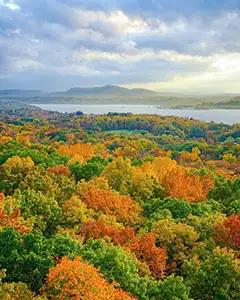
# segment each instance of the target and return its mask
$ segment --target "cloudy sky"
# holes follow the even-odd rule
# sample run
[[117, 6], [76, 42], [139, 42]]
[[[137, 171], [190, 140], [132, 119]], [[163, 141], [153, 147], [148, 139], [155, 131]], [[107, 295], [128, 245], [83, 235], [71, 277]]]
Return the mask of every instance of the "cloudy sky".
[[240, 0], [235, 0], [0, 0], [0, 89], [12, 88], [41, 89], [49, 91], [58, 90], [64, 90], [74, 86], [92, 86], [108, 84], [115, 84], [131, 87], [142, 87], [160, 90], [198, 92], [211, 92], [215, 93], [228, 92], [240, 93]]

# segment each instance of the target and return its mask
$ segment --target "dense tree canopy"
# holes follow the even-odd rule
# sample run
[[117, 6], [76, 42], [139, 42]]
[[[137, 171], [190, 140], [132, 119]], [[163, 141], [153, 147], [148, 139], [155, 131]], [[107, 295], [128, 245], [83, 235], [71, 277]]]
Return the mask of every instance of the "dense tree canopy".
[[121, 300], [125, 299], [158, 300], [236, 300], [240, 298], [240, 126], [210, 123], [173, 117], [125, 114], [110, 114], [99, 116], [87, 116], [79, 112], [75, 114], [63, 114], [41, 110], [30, 106], [4, 107], [0, 110], [0, 299], [42, 300], [51, 299], [108, 299]]

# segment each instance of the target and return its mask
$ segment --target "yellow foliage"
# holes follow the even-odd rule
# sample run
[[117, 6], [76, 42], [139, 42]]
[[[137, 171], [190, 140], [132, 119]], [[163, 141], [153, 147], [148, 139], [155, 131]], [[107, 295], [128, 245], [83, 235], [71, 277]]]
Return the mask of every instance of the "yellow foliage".
[[18, 134], [16, 136], [16, 141], [24, 146], [29, 147], [31, 144], [29, 136], [25, 136]]
[[131, 160], [129, 159], [124, 159], [120, 157], [116, 159], [106, 167], [102, 174], [103, 177], [106, 178], [110, 186], [114, 189], [118, 191], [123, 194], [126, 194], [128, 191], [128, 183], [131, 179], [133, 174], [133, 169], [131, 165]]
[[69, 145], [62, 145], [57, 151], [58, 153], [62, 155], [66, 155], [72, 158], [72, 162], [77, 162], [75, 161], [79, 160], [82, 162], [84, 162], [94, 156], [94, 150], [92, 147], [91, 143], [85, 143], [87, 144], [81, 143], [77, 143], [79, 144]]
[[163, 247], [172, 244], [176, 239], [180, 239], [184, 241], [184, 243], [193, 245], [199, 237], [198, 234], [193, 227], [183, 223], [176, 223], [173, 221], [169, 219], [162, 219], [164, 220], [160, 220], [153, 224], [152, 229], [151, 231], [158, 236], [158, 239]]
[[72, 196], [69, 200], [65, 201], [62, 208], [63, 216], [64, 221], [69, 224], [82, 223], [92, 219], [94, 212], [92, 209], [88, 209], [86, 206], [78, 196]]
[[171, 172], [177, 168], [177, 164], [176, 161], [171, 159], [167, 157], [157, 157], [156, 159], [155, 157], [152, 163], [152, 170], [149, 171], [152, 172], [153, 172], [161, 185], [163, 184], [164, 179], [167, 174]]
[[30, 170], [33, 169], [34, 165], [34, 163], [30, 157], [22, 158], [21, 158], [17, 156], [13, 156], [13, 157], [7, 159], [7, 161], [3, 164], [3, 168], [8, 171], [12, 173], [16, 173], [21, 172], [24, 174], [25, 172]]
[[108, 180], [103, 177], [96, 177], [87, 182], [84, 180], [79, 181], [77, 185], [77, 192], [79, 196], [80, 197], [81, 197], [87, 193], [89, 189], [103, 189], [107, 190], [109, 189]]
[[231, 154], [232, 153], [228, 153], [223, 155], [223, 160], [228, 161], [226, 162], [233, 163], [237, 161], [237, 160], [236, 156]]

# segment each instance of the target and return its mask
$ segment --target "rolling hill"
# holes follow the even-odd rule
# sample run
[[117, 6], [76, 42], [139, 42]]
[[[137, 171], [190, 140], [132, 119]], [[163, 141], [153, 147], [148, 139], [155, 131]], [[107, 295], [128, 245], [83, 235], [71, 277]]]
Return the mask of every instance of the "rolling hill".
[[66, 96], [85, 97], [96, 96], [100, 97], [104, 97], [125, 96], [133, 97], [146, 96], [153, 96], [158, 94], [159, 93], [150, 90], [142, 89], [129, 89], [114, 85], [104, 85], [106, 86], [97, 87], [93, 87], [85, 88], [77, 87], [69, 89], [68, 91], [51, 93], [51, 96]]
[[240, 97], [233, 94], [206, 95], [196, 94], [198, 95], [185, 94], [173, 92], [160, 91], [156, 91], [140, 88], [131, 89], [114, 85], [104, 85], [106, 86], [88, 87], [75, 87], [65, 91], [48, 93], [40, 90], [22, 89], [8, 89], [0, 90], [0, 103], [8, 101], [13, 101], [25, 104], [91, 104], [95, 105], [102, 104], [121, 104], [119, 105], [136, 104], [161, 105], [162, 107], [175, 108], [183, 108], [187, 107], [202, 108], [240, 108]]
[[217, 105], [222, 106], [230, 106], [228, 105], [233, 106], [240, 106], [240, 96], [236, 96], [238, 97], [235, 97], [226, 101], [218, 102]]

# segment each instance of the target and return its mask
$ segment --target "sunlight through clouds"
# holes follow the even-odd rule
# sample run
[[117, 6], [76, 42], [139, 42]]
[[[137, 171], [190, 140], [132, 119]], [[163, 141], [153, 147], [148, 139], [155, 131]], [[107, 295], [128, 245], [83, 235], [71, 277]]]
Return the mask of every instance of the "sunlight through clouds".
[[[162, 1], [160, 6], [158, 1], [132, 1], [120, 0], [116, 1], [102, 0], [98, 1], [52, 0], [41, 0], [37, 1], [21, 0], [10, 1], [0, 0], [0, 66], [1, 78], [8, 78], [7, 84], [0, 79], [0, 88], [21, 87], [24, 77], [27, 85], [50, 90], [58, 89], [59, 86], [68, 90], [74, 83], [80, 86], [89, 86], [107, 84], [115, 84], [126, 86], [148, 87], [154, 89], [159, 89], [163, 88], [179, 90], [185, 89], [198, 90], [203, 88], [204, 82], [211, 81], [212, 85], [212, 92], [217, 92], [220, 88], [228, 91], [236, 90], [235, 78], [240, 78], [239, 62], [240, 44], [239, 32], [240, 28], [238, 7], [235, 1], [223, 1], [214, 7], [214, 0], [209, 6], [198, 0], [186, 1], [186, 5], [180, 5], [175, 1]], [[47, 76], [55, 76], [55, 86], [42, 79]]]

